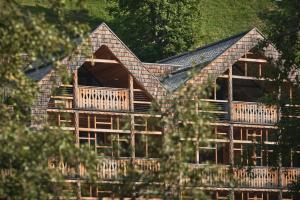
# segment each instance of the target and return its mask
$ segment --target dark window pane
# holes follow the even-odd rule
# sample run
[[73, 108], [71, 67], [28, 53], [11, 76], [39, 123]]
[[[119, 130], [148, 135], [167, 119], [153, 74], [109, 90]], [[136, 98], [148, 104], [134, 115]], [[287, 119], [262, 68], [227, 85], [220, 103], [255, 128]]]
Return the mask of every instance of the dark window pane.
[[83, 137], [87, 138], [88, 136], [88, 132], [79, 132], [79, 137]]
[[140, 135], [135, 135], [135, 153], [136, 157], [146, 157], [146, 137], [148, 136]]
[[199, 162], [202, 163], [209, 162], [214, 163], [215, 161], [215, 150], [213, 149], [200, 149], [199, 152]]
[[148, 157], [153, 158], [158, 158], [159, 156], [159, 151], [162, 147], [162, 136], [157, 136], [149, 135], [148, 138]]

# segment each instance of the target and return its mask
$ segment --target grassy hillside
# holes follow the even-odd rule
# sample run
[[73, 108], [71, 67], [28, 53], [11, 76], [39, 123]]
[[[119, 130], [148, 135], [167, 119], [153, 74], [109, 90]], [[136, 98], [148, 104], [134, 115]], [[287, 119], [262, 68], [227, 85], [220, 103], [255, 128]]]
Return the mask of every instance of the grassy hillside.
[[265, 12], [263, 11], [272, 6], [272, 0], [203, 0], [204, 2], [202, 10], [203, 11], [203, 15], [199, 25], [201, 27], [197, 46], [216, 41], [247, 30], [253, 27], [257, 27], [263, 30], [263, 23], [259, 18], [259, 14]]
[[[197, 41], [194, 47], [201, 46], [222, 39], [249, 29], [255, 26], [259, 28], [263, 31], [264, 27], [263, 23], [259, 18], [259, 14], [262, 13], [266, 9], [272, 6], [272, 0], [202, 0], [203, 4], [200, 8], [202, 12], [202, 16], [197, 25], [197, 34], [196, 32]], [[75, 18], [89, 24], [91, 30], [104, 21], [114, 30], [118, 29], [112, 25], [117, 23], [112, 23], [114, 19], [109, 13], [107, 8], [111, 5], [108, 0], [87, 0], [87, 12], [78, 14], [70, 12], [70, 18]], [[21, 2], [25, 9], [29, 9], [34, 12], [43, 12], [51, 17], [51, 11], [47, 9], [47, 5], [42, 5], [39, 0], [18, 0]], [[69, 5], [70, 11], [72, 10], [72, 5]], [[118, 36], [122, 39], [122, 35]]]

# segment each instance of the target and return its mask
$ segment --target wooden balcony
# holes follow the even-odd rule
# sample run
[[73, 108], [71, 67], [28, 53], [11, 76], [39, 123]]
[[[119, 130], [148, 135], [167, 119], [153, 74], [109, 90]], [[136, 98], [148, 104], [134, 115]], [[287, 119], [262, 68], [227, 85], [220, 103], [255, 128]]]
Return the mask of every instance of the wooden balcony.
[[[130, 159], [103, 159], [97, 167], [97, 177], [101, 180], [117, 180], [123, 176], [126, 176], [128, 173], [130, 163]], [[160, 170], [160, 163], [155, 159], [135, 159], [133, 162], [134, 169], [138, 171], [143, 172], [147, 171], [156, 172]], [[58, 168], [62, 174], [68, 178], [73, 178], [77, 176], [76, 171], [74, 167], [67, 166], [69, 165], [61, 162], [56, 164], [53, 162], [49, 162], [50, 169], [51, 168]], [[81, 178], [86, 176], [86, 171], [85, 167], [81, 165], [80, 168], [80, 174]]]
[[249, 168], [233, 168], [230, 176], [230, 171], [229, 167], [219, 167], [205, 168], [200, 165], [193, 164], [189, 167], [194, 170], [199, 170], [200, 176], [199, 184], [203, 186], [212, 187], [229, 187], [231, 181], [236, 187], [245, 188], [272, 189], [276, 189], [280, 188], [279, 177], [281, 176], [282, 183], [281, 181], [282, 188], [287, 188], [289, 184], [290, 184], [297, 180], [298, 177], [300, 177], [300, 168], [282, 168], [281, 174], [278, 169], [273, 169], [269, 167], [260, 167], [260, 166]]
[[242, 122], [256, 124], [274, 124], [277, 122], [278, 116], [278, 111], [276, 106], [272, 106], [260, 103], [252, 102], [235, 102], [233, 103], [232, 114], [232, 120], [238, 122]]
[[[130, 106], [129, 89], [125, 88], [98, 87], [92, 86], [78, 86], [77, 94], [76, 96], [77, 108], [85, 110], [113, 111], [130, 111]], [[74, 95], [74, 91], [73, 85], [63, 85], [56, 89], [56, 94], [51, 96], [48, 106], [49, 109], [63, 109], [67, 110], [74, 109], [75, 102]], [[133, 108], [135, 112], [148, 112], [151, 106], [151, 100], [142, 89], [133, 89]]]
[[83, 86], [79, 86], [78, 89], [78, 108], [87, 109], [99, 110], [120, 111], [128, 111], [129, 109], [129, 90], [127, 89], [117, 88], [99, 87]]
[[56, 88], [56, 89], [50, 98], [50, 100], [48, 103], [48, 108], [52, 108], [67, 109], [72, 109], [73, 107], [73, 86], [71, 85], [62, 85], [58, 88]]
[[[269, 167], [260, 167], [260, 166], [249, 168], [234, 168], [231, 170], [226, 166], [220, 166], [206, 167], [205, 165], [193, 164], [189, 164], [188, 167], [189, 171], [195, 173], [199, 174], [200, 179], [196, 182], [197, 186], [227, 188], [233, 183], [235, 187], [244, 188], [272, 189], [276, 189], [280, 188], [280, 177], [282, 182], [281, 181], [282, 188], [286, 188], [300, 176], [300, 168], [282, 168], [280, 173], [278, 169], [273, 169]], [[100, 180], [117, 180], [128, 174], [130, 159], [121, 159], [117, 160], [111, 159], [103, 159], [97, 168], [97, 175]], [[161, 165], [157, 159], [135, 159], [133, 163], [135, 170], [142, 172], [159, 172]], [[76, 177], [75, 168], [70, 168], [67, 164], [59, 163], [58, 165], [50, 164], [50, 167], [56, 167], [68, 178], [72, 178]], [[82, 166], [80, 168], [80, 176], [82, 177], [86, 176], [86, 169]], [[181, 181], [189, 184], [189, 178], [183, 178]]]
[[[278, 110], [276, 106], [272, 106], [261, 103], [255, 102], [242, 102], [234, 101], [232, 104], [231, 116], [231, 120], [234, 122], [254, 124], [261, 124], [272, 125], [276, 123], [278, 119]], [[220, 100], [204, 99], [204, 101], [210, 102], [212, 109], [210, 112], [220, 121], [226, 121], [230, 119], [229, 114], [229, 108], [228, 101], [226, 100]]]

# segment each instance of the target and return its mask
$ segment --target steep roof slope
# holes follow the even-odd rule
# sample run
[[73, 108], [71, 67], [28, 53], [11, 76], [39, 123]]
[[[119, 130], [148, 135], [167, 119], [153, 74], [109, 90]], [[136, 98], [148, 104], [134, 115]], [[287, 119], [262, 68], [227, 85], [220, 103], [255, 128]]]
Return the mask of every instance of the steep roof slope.
[[210, 62], [216, 58], [216, 57], [222, 53], [229, 47], [235, 43], [247, 33], [248, 32], [245, 32], [238, 34], [214, 43], [201, 47], [189, 52], [186, 52], [182, 54], [174, 56], [158, 61], [158, 63], [169, 64], [177, 65], [181, 65], [181, 67], [177, 70], [182, 70], [190, 67], [204, 64]]
[[[258, 42], [264, 38], [260, 31], [255, 28], [250, 30], [214, 43], [208, 45], [189, 52], [174, 56], [158, 61], [158, 63], [168, 64], [172, 65], [180, 65], [177, 70], [172, 72], [161, 81], [169, 91], [174, 91], [191, 78], [190, 74], [194, 69], [198, 75], [199, 71], [199, 73], [206, 76], [211, 75], [212, 72], [222, 73], [228, 68], [228, 64], [232, 64], [238, 59], [243, 56], [246, 52], [250, 50], [258, 44]], [[267, 53], [273, 54], [276, 50], [271, 46], [270, 46]]]
[[25, 72], [27, 76], [31, 79], [35, 81], [40, 81], [44, 77], [51, 71], [53, 67], [52, 64], [48, 64], [48, 65], [37, 66], [32, 69], [28, 70]]
[[207, 65], [224, 52], [231, 46], [244, 36], [248, 32], [244, 32], [231, 37], [230, 37], [214, 43], [198, 48], [195, 50], [178, 55], [174, 56], [158, 61], [158, 63], [180, 65], [180, 66], [176, 71], [172, 73], [162, 81], [162, 82], [168, 90], [172, 91], [178, 88], [182, 84], [186, 82], [189, 78], [189, 74], [192, 69], [199, 70]]

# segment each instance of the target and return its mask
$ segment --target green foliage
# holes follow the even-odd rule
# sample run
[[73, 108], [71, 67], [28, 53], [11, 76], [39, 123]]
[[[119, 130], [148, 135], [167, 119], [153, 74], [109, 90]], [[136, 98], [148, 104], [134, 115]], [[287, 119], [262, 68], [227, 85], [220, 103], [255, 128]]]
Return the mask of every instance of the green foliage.
[[208, 170], [213, 173], [215, 172], [210, 169], [211, 164], [207, 163], [205, 168], [191, 169], [191, 163], [195, 163], [196, 157], [195, 152], [197, 147], [202, 144], [207, 144], [207, 138], [211, 137], [212, 129], [211, 131], [210, 123], [213, 118], [209, 112], [205, 112], [211, 109], [209, 103], [199, 100], [208, 96], [208, 90], [204, 90], [201, 86], [193, 84], [188, 84], [183, 87], [171, 98], [163, 102], [168, 105], [167, 112], [156, 125], [164, 126], [164, 132], [163, 136], [160, 140], [160, 146], [156, 143], [150, 143], [150, 145], [159, 148], [158, 154], [160, 166], [160, 170], [156, 172], [146, 170], [140, 171], [132, 165], [127, 170], [126, 176], [123, 176], [119, 185], [112, 185], [113, 191], [121, 197], [127, 197], [136, 198], [141, 196], [146, 198], [155, 197], [160, 197], [164, 199], [184, 199], [184, 197], [188, 197], [192, 199], [208, 199], [208, 197], [194, 186], [201, 186], [202, 172]]
[[209, 96], [208, 91], [211, 91], [208, 89], [204, 89], [202, 86], [195, 84], [188, 84], [180, 89], [173, 98], [173, 99], [168, 102], [171, 105], [167, 115], [163, 119], [163, 123], [165, 126], [165, 133], [161, 155], [162, 163], [160, 177], [164, 184], [162, 192], [165, 199], [181, 199], [183, 195], [188, 195], [194, 199], [204, 199], [204, 194], [191, 186], [197, 185], [197, 186], [201, 185], [199, 181], [201, 178], [201, 174], [190, 169], [188, 163], [195, 163], [196, 159], [195, 152], [196, 148], [207, 143], [207, 139], [211, 137], [211, 130], [210, 123], [212, 119], [212, 115], [207, 111], [211, 110], [209, 104], [200, 100], [200, 98], [204, 98]]
[[[50, 9], [51, 7], [57, 23], [51, 23], [46, 19], [44, 14], [33, 14], [27, 10], [23, 10], [21, 6], [14, 0], [6, 0], [0, 2], [0, 83], [0, 87], [6, 89], [4, 98], [7, 99], [0, 102], [0, 143], [1, 147], [0, 152], [0, 168], [1, 172], [0, 185], [0, 198], [9, 199], [47, 199], [51, 196], [64, 196], [63, 188], [66, 187], [61, 184], [63, 176], [59, 170], [48, 168], [48, 159], [59, 161], [67, 162], [75, 168], [81, 163], [85, 164], [89, 169], [93, 169], [95, 165], [94, 161], [95, 156], [87, 151], [76, 147], [74, 136], [57, 129], [50, 129], [46, 127], [42, 127], [39, 129], [34, 129], [30, 127], [31, 115], [30, 109], [34, 101], [38, 91], [36, 83], [29, 79], [24, 72], [28, 67], [29, 63], [46, 63], [53, 62], [62, 52], [69, 53], [73, 48], [72, 38], [82, 36], [84, 31], [84, 27], [75, 21], [66, 21], [65, 5], [63, 0], [55, 0], [47, 3]], [[52, 64], [57, 68], [63, 67], [57, 63]], [[80, 1], [72, 1], [80, 6]], [[29, 68], [33, 68], [37, 65], [31, 65]]]
[[153, 61], [164, 58], [189, 49], [194, 44], [195, 40], [194, 30], [195, 24], [199, 18], [200, 14], [200, 1], [196, 0], [185, 0], [175, 1], [171, 0], [165, 1], [159, 0], [127, 1], [120, 0], [116, 1], [118, 6], [113, 8], [113, 16], [115, 16], [115, 20], [118, 25], [116, 29], [124, 39], [124, 41], [142, 60]]
[[[71, 3], [67, 5], [68, 13], [67, 17], [72, 20], [88, 23], [92, 30], [102, 22], [106, 22], [129, 47], [144, 61], [155, 61], [164, 58], [172, 53], [177, 54], [190, 48], [192, 49], [219, 40], [247, 30], [255, 26], [263, 30], [266, 30], [265, 23], [257, 16], [266, 10], [274, 7], [274, 0], [202, 0], [195, 3], [196, 7], [189, 10], [188, 16], [184, 16], [181, 20], [178, 16], [171, 15], [173, 21], [169, 22], [165, 22], [157, 18], [159, 21], [154, 27], [150, 27], [151, 24], [141, 24], [150, 18], [137, 18], [133, 12], [130, 17], [125, 11], [129, 8], [122, 9], [124, 13], [108, 12], [112, 9], [116, 11], [121, 11], [117, 6], [119, 1], [105, 0], [86, 0], [86, 10], [78, 12]], [[35, 13], [45, 13], [47, 18], [55, 20], [51, 10], [45, 4], [38, 0], [19, 0], [22, 4], [24, 10], [29, 10]], [[149, 3], [153, 2], [156, 6], [158, 1], [121, 1], [123, 8], [127, 5], [136, 11], [142, 11], [149, 8]], [[171, 45], [166, 45], [166, 41], [162, 41], [163, 38], [157, 38], [158, 42], [162, 42], [165, 49], [159, 49], [157, 53], [152, 51], [157, 44], [147, 43], [153, 41], [153, 33], [149, 30], [154, 30], [161, 33], [166, 33], [169, 41]], [[176, 1], [160, 1], [165, 5], [169, 5], [164, 9], [169, 12], [176, 5]], [[166, 19], [164, 10], [157, 11], [162, 19]], [[181, 5], [183, 14], [187, 12], [188, 6]], [[146, 42], [143, 46], [141, 53], [138, 45], [142, 41]], [[151, 13], [139, 13], [145, 17], [151, 16]], [[120, 17], [125, 15], [130, 22]], [[134, 5], [143, 5], [147, 5], [144, 7], [131, 6]], [[183, 38], [189, 34], [192, 38]], [[183, 36], [178, 38], [179, 33], [183, 33]], [[198, 15], [198, 18], [188, 18]], [[169, 25], [165, 27], [157, 25], [164, 25]], [[167, 53], [161, 56], [161, 52]], [[149, 27], [151, 29], [141, 29]], [[193, 41], [192, 45], [188, 43]], [[185, 1], [180, 1], [179, 4]], [[141, 25], [141, 27], [136, 26]]]
[[[51, 130], [46, 128], [42, 130], [35, 131], [25, 127], [18, 123], [11, 122], [7, 123], [5, 128], [1, 128], [0, 143], [1, 147], [0, 156], [1, 163], [0, 164], [1, 172], [3, 173], [0, 182], [0, 194], [1, 198], [26, 199], [48, 199], [52, 197], [66, 196], [71, 195], [76, 196], [76, 192], [68, 194], [61, 190], [66, 186], [62, 175], [60, 171], [54, 168], [49, 168], [49, 158], [53, 161], [62, 161], [69, 164], [67, 165], [75, 169], [79, 162], [87, 166], [92, 178], [95, 171], [95, 156], [85, 149], [83, 148], [76, 148], [74, 135], [63, 132], [59, 130]], [[55, 166], [58, 168], [59, 164], [54, 162]]]
[[[276, 47], [280, 54], [279, 58], [270, 60], [274, 66], [273, 77], [277, 80], [274, 84], [274, 86], [277, 96], [273, 94], [267, 94], [268, 103], [275, 104], [280, 108], [281, 114], [281, 119], [278, 124], [279, 129], [278, 129], [276, 137], [279, 144], [275, 150], [273, 161], [273, 164], [277, 166], [281, 164], [282, 159], [288, 157], [290, 151], [295, 150], [299, 147], [299, 126], [300, 122], [299, 119], [291, 116], [297, 116], [297, 108], [292, 106], [299, 103], [299, 97], [294, 97], [292, 101], [287, 99], [282, 92], [278, 95], [278, 91], [284, 91], [287, 81], [297, 89], [292, 92], [297, 93], [299, 90], [299, 78], [297, 72], [295, 77], [290, 75], [299, 70], [300, 62], [300, 6], [298, 0], [292, 0], [288, 1], [278, 1], [275, 8], [260, 16], [266, 21], [267, 26], [268, 40], [264, 42], [261, 48], [271, 43]], [[286, 107], [288, 103], [291, 107]]]
[[[292, 91], [297, 94], [299, 91], [299, 73], [296, 73], [296, 76], [291, 76], [295, 71], [299, 71], [300, 61], [300, 5], [298, 0], [292, 0], [286, 1], [276, 1], [276, 6], [261, 15], [267, 26], [268, 39], [267, 39], [262, 46], [272, 43], [280, 53], [279, 59], [269, 59], [274, 66], [275, 70], [273, 76], [276, 80], [273, 85], [275, 89], [277, 96], [273, 94], [267, 94], [268, 103], [277, 105], [281, 114], [281, 120], [277, 123], [278, 127], [275, 136], [275, 141], [279, 144], [274, 147], [274, 150], [270, 159], [270, 163], [275, 167], [288, 166], [290, 165], [291, 157], [291, 152], [295, 152], [299, 150], [300, 144], [299, 145], [300, 137], [299, 133], [300, 129], [300, 119], [294, 116], [300, 116], [295, 105], [299, 104], [299, 97], [294, 96], [292, 100], [287, 99], [283, 92], [286, 88], [287, 82], [297, 89]], [[299, 192], [299, 181], [292, 184], [291, 188], [297, 192]]]
[[300, 64], [300, 6], [299, 1], [295, 0], [290, 0], [288, 1], [278, 1], [275, 9], [271, 10], [268, 12], [262, 15], [262, 18], [266, 20], [267, 25], [268, 39], [280, 52], [281, 56], [278, 62], [282, 67], [280, 74], [282, 77], [282, 79], [286, 79], [291, 70], [295, 67], [299, 68]]

